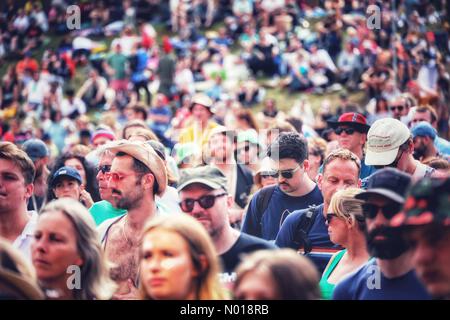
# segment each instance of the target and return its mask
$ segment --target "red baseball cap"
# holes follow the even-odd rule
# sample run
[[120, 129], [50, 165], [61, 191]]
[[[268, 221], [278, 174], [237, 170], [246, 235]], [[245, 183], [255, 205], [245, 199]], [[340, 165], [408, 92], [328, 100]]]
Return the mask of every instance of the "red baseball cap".
[[337, 121], [328, 121], [328, 123], [331, 128], [335, 128], [341, 125], [346, 125], [354, 128], [361, 132], [366, 133], [367, 133], [370, 127], [367, 123], [367, 120], [365, 116], [359, 113], [353, 112], [348, 112], [343, 114], [339, 117]]

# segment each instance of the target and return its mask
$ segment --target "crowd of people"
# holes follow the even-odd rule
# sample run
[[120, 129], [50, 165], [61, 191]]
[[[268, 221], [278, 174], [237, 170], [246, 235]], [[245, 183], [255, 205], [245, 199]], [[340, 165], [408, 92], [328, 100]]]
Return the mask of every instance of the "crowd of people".
[[[399, 1], [394, 9], [389, 2], [369, 1], [250, 0], [206, 1], [107, 0], [95, 2], [78, 1], [81, 27], [69, 31], [66, 1], [30, 1], [7, 1], [0, 6], [0, 61], [5, 71], [0, 83], [0, 299], [159, 299], [194, 300], [254, 299], [415, 300], [450, 299], [450, 134], [449, 9], [445, 1]], [[369, 28], [365, 9], [372, 4], [381, 8], [380, 28]], [[294, 105], [280, 109], [280, 101], [271, 97], [271, 88], [279, 89], [282, 95], [300, 97]], [[314, 110], [306, 97], [313, 95], [324, 96], [320, 109]], [[326, 96], [331, 92], [340, 92], [339, 102], [332, 106]], [[364, 103], [352, 101], [352, 92], [363, 92]], [[59, 41], [51, 49], [49, 39]]]

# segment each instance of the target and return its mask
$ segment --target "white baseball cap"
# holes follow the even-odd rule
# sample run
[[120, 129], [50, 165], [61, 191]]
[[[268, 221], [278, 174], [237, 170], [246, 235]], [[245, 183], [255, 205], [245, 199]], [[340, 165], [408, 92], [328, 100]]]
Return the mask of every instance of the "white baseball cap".
[[367, 147], [365, 159], [365, 165], [388, 165], [394, 162], [398, 153], [399, 147], [410, 138], [411, 134], [407, 126], [397, 119], [391, 118], [383, 118], [374, 122], [370, 128], [367, 135]]

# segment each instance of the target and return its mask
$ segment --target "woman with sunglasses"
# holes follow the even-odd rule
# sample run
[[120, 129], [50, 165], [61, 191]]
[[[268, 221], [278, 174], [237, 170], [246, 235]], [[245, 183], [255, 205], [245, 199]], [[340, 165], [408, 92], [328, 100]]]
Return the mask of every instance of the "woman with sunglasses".
[[163, 216], [152, 219], [143, 230], [142, 243], [140, 251], [140, 295], [142, 299], [163, 300], [213, 300], [226, 298], [226, 294], [219, 281], [220, 266], [214, 246], [204, 227], [195, 219], [187, 215], [183, 214], [175, 216]]
[[365, 220], [362, 212], [361, 201], [354, 198], [354, 196], [362, 192], [362, 189], [352, 188], [347, 189], [338, 191], [333, 196], [330, 203], [326, 217], [330, 239], [334, 243], [346, 248], [333, 255], [323, 273], [320, 283], [323, 299], [330, 300], [336, 284], [347, 275], [357, 269], [368, 261], [369, 257], [366, 246], [365, 233]]

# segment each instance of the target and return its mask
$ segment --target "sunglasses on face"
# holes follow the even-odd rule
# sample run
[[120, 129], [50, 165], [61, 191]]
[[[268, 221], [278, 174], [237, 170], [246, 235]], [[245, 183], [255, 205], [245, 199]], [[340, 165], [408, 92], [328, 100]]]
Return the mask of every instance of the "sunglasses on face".
[[106, 179], [115, 182], [119, 182], [126, 178], [126, 177], [134, 175], [134, 173], [126, 174], [122, 174], [114, 172], [106, 172], [105, 175]]
[[395, 215], [401, 210], [402, 205], [394, 202], [391, 203], [384, 206], [382, 206], [374, 205], [376, 204], [366, 203], [362, 204], [362, 209], [363, 213], [366, 218], [374, 219], [380, 211], [381, 211], [383, 215], [386, 219], [390, 219]]
[[292, 169], [276, 171], [274, 172], [274, 176], [278, 177], [277, 178], [281, 175], [283, 178], [287, 179], [291, 179], [295, 173], [296, 172], [300, 169], [300, 165], [299, 164], [296, 168]]
[[333, 213], [328, 213], [326, 216], [326, 220], [329, 225], [333, 219], [338, 217], [337, 214]]
[[351, 135], [355, 133], [357, 131], [353, 128], [347, 128], [339, 127], [335, 129], [334, 130], [335, 134], [340, 135], [344, 132], [348, 135]]
[[389, 106], [389, 108], [391, 111], [395, 111], [396, 109], [400, 112], [403, 111], [404, 107], [405, 106], [399, 105], [401, 106]]
[[180, 202], [180, 206], [182, 210], [182, 211], [187, 213], [192, 211], [194, 208], [195, 202], [198, 202], [201, 208], [206, 209], [208, 209], [214, 206], [216, 198], [222, 197], [227, 195], [227, 193], [221, 193], [223, 194], [213, 195], [206, 195], [201, 197], [197, 199], [186, 199]]
[[265, 172], [261, 173], [261, 175], [262, 180], [263, 179], [268, 178], [270, 177], [275, 179], [278, 178], [278, 173], [276, 172]]
[[111, 169], [111, 165], [101, 165], [103, 166], [98, 166], [97, 168], [97, 172], [102, 172], [104, 174], [108, 173], [108, 171], [109, 173]]

